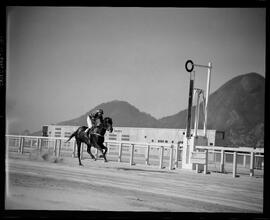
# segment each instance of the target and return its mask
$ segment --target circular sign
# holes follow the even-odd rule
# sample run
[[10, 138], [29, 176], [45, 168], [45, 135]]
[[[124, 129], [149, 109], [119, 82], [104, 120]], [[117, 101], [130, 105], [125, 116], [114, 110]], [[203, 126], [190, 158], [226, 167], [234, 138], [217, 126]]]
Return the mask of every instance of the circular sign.
[[[192, 60], [188, 60], [185, 64], [185, 68], [187, 72], [192, 72], [194, 68], [194, 64]], [[190, 64], [191, 66], [189, 69]]]

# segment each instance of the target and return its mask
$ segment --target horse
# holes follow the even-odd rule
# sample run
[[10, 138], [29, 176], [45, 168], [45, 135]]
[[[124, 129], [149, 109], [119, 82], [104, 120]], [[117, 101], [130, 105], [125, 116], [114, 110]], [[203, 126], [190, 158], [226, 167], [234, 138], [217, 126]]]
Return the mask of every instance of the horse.
[[105, 162], [107, 162], [106, 155], [108, 148], [103, 144], [104, 142], [104, 136], [107, 130], [111, 133], [113, 131], [112, 120], [110, 117], [105, 117], [102, 123], [93, 129], [93, 131], [88, 131], [86, 135], [85, 131], [87, 128], [86, 126], [82, 126], [78, 128], [75, 132], [72, 133], [66, 143], [72, 139], [74, 136], [76, 141], [77, 147], [77, 151], [79, 163], [80, 167], [84, 165], [81, 163], [80, 152], [81, 144], [84, 143], [87, 145], [87, 151], [93, 160], [97, 160], [91, 152], [91, 146], [95, 147], [96, 148], [102, 153], [101, 157], [103, 157]]

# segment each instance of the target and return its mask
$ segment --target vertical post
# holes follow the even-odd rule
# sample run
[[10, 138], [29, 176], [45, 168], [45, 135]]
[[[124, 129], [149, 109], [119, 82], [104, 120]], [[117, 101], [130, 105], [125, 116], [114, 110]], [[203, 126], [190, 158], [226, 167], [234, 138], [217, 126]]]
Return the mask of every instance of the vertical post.
[[72, 157], [75, 158], [76, 152], [76, 140], [74, 140], [73, 145], [73, 150]]
[[118, 162], [121, 162], [122, 150], [122, 143], [120, 143], [119, 148]]
[[233, 176], [235, 179], [237, 172], [237, 154], [236, 150], [233, 154]]
[[39, 151], [42, 152], [42, 149], [43, 139], [40, 139], [40, 144]]
[[159, 168], [162, 169], [163, 167], [163, 160], [164, 152], [164, 148], [162, 145], [160, 148], [160, 161]]
[[22, 152], [21, 151], [21, 138], [19, 138], [19, 140], [18, 153]]
[[24, 139], [22, 136], [20, 139], [20, 153], [23, 154], [24, 146]]
[[130, 157], [130, 165], [131, 167], [134, 163], [133, 164], [134, 150], [134, 144], [131, 144], [131, 148]]
[[207, 82], [206, 95], [205, 108], [205, 112], [204, 110], [205, 114], [204, 127], [204, 136], [206, 136], [207, 124], [207, 115], [208, 101], [210, 89], [211, 72], [212, 67], [212, 63], [210, 61], [208, 64], [208, 69]]
[[40, 150], [40, 140], [41, 139], [37, 138], [37, 150]]
[[208, 149], [205, 150], [206, 158], [206, 163], [204, 165], [204, 174], [207, 174], [208, 172]]
[[62, 142], [62, 140], [60, 138], [58, 147], [57, 152], [57, 158], [60, 158], [60, 154]]
[[172, 170], [173, 162], [173, 153], [174, 149], [173, 145], [171, 145], [170, 150], [170, 157], [169, 166], [169, 170]]
[[[195, 169], [196, 173], [199, 173], [199, 164], [197, 162], [195, 165]], [[199, 152], [199, 150], [195, 150], [195, 152]]]
[[150, 145], [147, 145], [146, 151], [145, 164], [148, 165], [149, 165], [149, 155], [150, 149]]
[[254, 176], [254, 151], [252, 151], [250, 155], [250, 176]]
[[178, 168], [178, 164], [179, 150], [179, 143], [178, 145], [177, 143], [176, 147], [175, 151], [176, 149], [175, 158], [175, 168]]
[[200, 94], [200, 90], [197, 90], [196, 88], [195, 92], [195, 96], [197, 100], [196, 101], [195, 115], [194, 126], [194, 136], [197, 137], [197, 133], [199, 121], [199, 114], [200, 106], [199, 102]]
[[191, 126], [191, 111], [192, 107], [193, 93], [194, 84], [195, 76], [195, 72], [193, 71], [191, 72], [190, 73], [190, 80], [189, 91], [188, 108], [187, 126], [187, 130], [186, 135], [187, 138], [190, 138]]
[[221, 155], [220, 168], [220, 172], [223, 173], [224, 171], [224, 150], [221, 150]]
[[57, 143], [57, 139], [55, 139], [54, 142], [54, 150], [53, 151], [55, 157], [56, 155], [56, 151]]
[[243, 166], [246, 167], [246, 154], [244, 154], [243, 157]]

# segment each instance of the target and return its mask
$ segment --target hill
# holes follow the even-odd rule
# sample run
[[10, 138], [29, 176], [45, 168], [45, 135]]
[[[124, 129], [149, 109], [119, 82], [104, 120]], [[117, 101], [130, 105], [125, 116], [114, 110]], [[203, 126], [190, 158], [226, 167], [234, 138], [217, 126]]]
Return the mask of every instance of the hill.
[[114, 100], [114, 101], [103, 103], [97, 106], [89, 111], [85, 114], [77, 118], [59, 123], [57, 124], [62, 125], [86, 125], [86, 118], [89, 113], [97, 109], [103, 109], [104, 113], [104, 116], [111, 117], [113, 120], [113, 125], [115, 126], [132, 127], [156, 127], [160, 126], [158, 120], [153, 117], [149, 114], [140, 111], [134, 106], [125, 101]]

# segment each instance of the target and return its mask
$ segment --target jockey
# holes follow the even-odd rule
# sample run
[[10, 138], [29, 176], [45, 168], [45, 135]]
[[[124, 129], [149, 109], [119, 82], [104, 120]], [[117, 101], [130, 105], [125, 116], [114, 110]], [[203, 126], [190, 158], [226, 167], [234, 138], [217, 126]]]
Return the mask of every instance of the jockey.
[[[102, 123], [103, 123], [103, 110], [101, 109], [96, 110], [95, 112], [93, 112], [87, 116], [87, 123], [88, 127], [85, 131], [86, 134], [90, 128], [91, 129]], [[99, 124], [97, 124], [97, 120], [99, 119]]]

